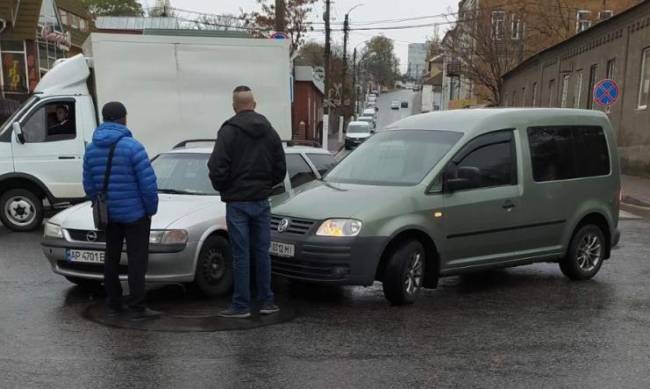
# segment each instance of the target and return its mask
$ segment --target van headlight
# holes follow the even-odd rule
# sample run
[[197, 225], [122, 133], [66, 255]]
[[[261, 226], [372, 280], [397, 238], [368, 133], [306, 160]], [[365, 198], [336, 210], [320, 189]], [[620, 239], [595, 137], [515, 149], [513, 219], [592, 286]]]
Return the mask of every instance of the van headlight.
[[316, 234], [317, 236], [340, 237], [353, 237], [358, 235], [362, 227], [362, 221], [351, 219], [329, 219], [321, 224]]
[[186, 244], [188, 239], [188, 233], [186, 230], [178, 229], [172, 230], [151, 230], [150, 235], [149, 243], [153, 245], [167, 245]]
[[63, 229], [59, 225], [49, 222], [48, 221], [45, 225], [44, 232], [44, 237], [60, 239], [64, 239], [63, 233]]

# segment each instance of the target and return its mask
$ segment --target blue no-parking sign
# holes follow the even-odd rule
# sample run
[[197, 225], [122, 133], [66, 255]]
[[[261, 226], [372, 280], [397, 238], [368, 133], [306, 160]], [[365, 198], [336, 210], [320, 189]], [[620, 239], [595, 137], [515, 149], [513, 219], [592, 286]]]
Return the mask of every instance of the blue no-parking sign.
[[620, 90], [619, 87], [615, 81], [610, 79], [605, 79], [595, 84], [593, 92], [593, 99], [595, 103], [601, 106], [609, 107], [616, 102], [620, 94]]

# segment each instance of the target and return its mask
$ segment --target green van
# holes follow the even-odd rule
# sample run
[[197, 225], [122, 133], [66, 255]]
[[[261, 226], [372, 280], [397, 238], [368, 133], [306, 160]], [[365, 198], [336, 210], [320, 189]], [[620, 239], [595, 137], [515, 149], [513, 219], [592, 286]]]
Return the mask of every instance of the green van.
[[619, 240], [618, 221], [620, 189], [619, 163], [613, 130], [606, 115], [598, 111], [562, 109], [478, 109], [449, 111], [413, 116], [397, 122], [371, 138], [343, 160], [320, 181], [313, 182], [274, 207], [272, 219], [272, 261], [274, 274], [306, 282], [339, 285], [370, 285], [375, 281], [382, 281], [385, 297], [393, 304], [413, 303], [422, 288], [435, 288], [440, 277], [493, 268], [518, 266], [538, 262], [558, 262], [562, 273], [572, 280], [586, 280], [594, 276]]

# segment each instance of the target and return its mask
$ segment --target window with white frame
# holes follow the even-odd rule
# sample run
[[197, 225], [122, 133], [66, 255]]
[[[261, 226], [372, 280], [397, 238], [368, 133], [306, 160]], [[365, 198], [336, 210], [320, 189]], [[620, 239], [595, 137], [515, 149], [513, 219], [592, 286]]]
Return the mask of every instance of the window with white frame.
[[532, 107], [536, 107], [537, 105], [537, 82], [534, 82], [532, 86], [532, 101], [531, 105]]
[[68, 17], [68, 13], [64, 10], [63, 9], [59, 9], [59, 14], [61, 18], [61, 22], [65, 25], [69, 25]]
[[86, 20], [87, 19], [80, 18], [80, 24], [79, 22], [80, 28], [80, 30], [83, 32], [87, 32], [88, 30], [88, 24]]
[[638, 109], [647, 109], [649, 104], [650, 90], [650, 47], [643, 50], [642, 61], [640, 80], [640, 86], [638, 104]]
[[504, 29], [506, 17], [506, 13], [503, 11], [492, 11], [492, 30], [494, 39], [499, 40], [503, 39], [504, 35]]
[[574, 98], [573, 107], [575, 108], [579, 108], [580, 106], [581, 94], [582, 90], [583, 76], [582, 70], [581, 70], [576, 73], [576, 81], [574, 85], [574, 92], [573, 96]]
[[512, 15], [511, 32], [511, 39], [514, 40], [518, 40], [522, 39], [523, 31], [523, 23], [521, 19], [515, 14]]
[[599, 20], [605, 20], [611, 18], [614, 14], [615, 13], [611, 10], [604, 10], [599, 12]]
[[72, 28], [79, 29], [79, 19], [80, 19], [77, 15], [71, 14], [70, 15], [71, 22], [70, 25]]
[[568, 99], [569, 84], [571, 76], [570, 74], [566, 74], [563, 78], [562, 85], [561, 105], [562, 109], [567, 107]]
[[585, 10], [579, 10], [578, 12], [577, 10], [576, 25], [576, 33], [579, 33], [586, 30], [591, 27], [592, 21], [591, 23], [590, 17], [591, 11]]

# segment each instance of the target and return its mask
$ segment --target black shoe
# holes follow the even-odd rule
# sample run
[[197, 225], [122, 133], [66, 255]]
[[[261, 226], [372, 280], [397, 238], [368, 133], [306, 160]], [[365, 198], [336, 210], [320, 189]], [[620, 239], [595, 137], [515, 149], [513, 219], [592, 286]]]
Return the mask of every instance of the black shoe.
[[138, 321], [147, 320], [151, 320], [160, 318], [161, 314], [160, 312], [156, 311], [146, 308], [136, 309], [130, 308], [128, 316], [129, 320]]
[[114, 318], [119, 317], [125, 314], [126, 310], [124, 306], [122, 305], [107, 305], [106, 315], [110, 318]]
[[276, 305], [272, 303], [264, 303], [260, 309], [260, 314], [264, 315], [268, 315], [276, 313], [280, 311], [280, 308]]
[[231, 307], [218, 313], [219, 318], [220, 317], [227, 318], [248, 318], [252, 315], [251, 314], [249, 310], [238, 310]]

